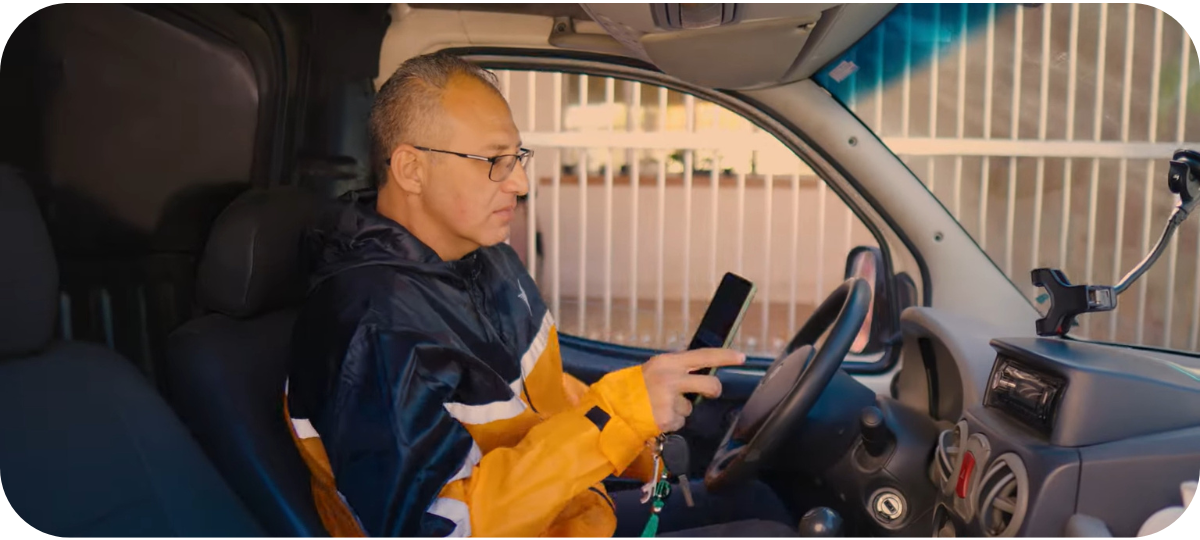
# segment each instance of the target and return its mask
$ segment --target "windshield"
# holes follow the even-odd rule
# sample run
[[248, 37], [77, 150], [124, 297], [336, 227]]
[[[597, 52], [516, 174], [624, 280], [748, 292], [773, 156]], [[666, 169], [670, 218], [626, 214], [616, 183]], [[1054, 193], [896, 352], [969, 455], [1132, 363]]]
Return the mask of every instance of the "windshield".
[[[1074, 283], [1113, 285], [1152, 249], [1176, 200], [1166, 186], [1167, 162], [1178, 147], [1200, 148], [1200, 71], [1192, 42], [1178, 23], [1153, 7], [1130, 4], [1047, 4], [1035, 7], [989, 4], [902, 4], [860, 41], [813, 77], [872, 129], [912, 170], [1006, 275], [1044, 312], [1047, 306], [1042, 291], [1031, 286], [1030, 270], [1039, 267], [1061, 268]], [[1196, 351], [1200, 337], [1200, 218], [1181, 226], [1166, 255], [1121, 298], [1116, 312], [1083, 314], [1071, 334], [1080, 338]]]

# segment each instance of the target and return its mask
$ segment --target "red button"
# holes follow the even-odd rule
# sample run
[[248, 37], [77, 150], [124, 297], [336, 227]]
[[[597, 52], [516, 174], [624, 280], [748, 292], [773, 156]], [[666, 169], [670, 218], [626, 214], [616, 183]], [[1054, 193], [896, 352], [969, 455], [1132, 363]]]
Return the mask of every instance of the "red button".
[[976, 463], [974, 455], [970, 452], [966, 452], [963, 456], [962, 463], [959, 474], [956, 487], [956, 495], [960, 498], [966, 498], [970, 477]]

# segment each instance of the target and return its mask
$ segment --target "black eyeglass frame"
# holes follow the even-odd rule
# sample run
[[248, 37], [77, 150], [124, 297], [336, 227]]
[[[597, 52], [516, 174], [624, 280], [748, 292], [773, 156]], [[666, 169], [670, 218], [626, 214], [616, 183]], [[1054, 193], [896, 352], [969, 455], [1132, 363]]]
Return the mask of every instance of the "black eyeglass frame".
[[[502, 182], [508, 180], [509, 176], [516, 167], [519, 162], [523, 168], [529, 162], [529, 158], [533, 156], [533, 151], [526, 148], [518, 149], [518, 154], [505, 154], [489, 157], [452, 151], [413, 145], [413, 148], [423, 151], [430, 152], [439, 152], [439, 154], [448, 154], [452, 156], [465, 157], [469, 160], [484, 161], [491, 165], [487, 170], [487, 179], [496, 182]], [[504, 174], [503, 178], [497, 179], [492, 177], [496, 171], [496, 163], [506, 157], [513, 157], [512, 165]], [[391, 166], [391, 157], [383, 162]]]

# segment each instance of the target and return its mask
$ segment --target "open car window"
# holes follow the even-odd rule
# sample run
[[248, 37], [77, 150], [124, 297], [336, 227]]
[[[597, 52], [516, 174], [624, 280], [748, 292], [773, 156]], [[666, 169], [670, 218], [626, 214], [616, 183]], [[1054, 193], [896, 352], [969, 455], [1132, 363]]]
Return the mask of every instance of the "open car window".
[[503, 92], [507, 95], [524, 142], [537, 153], [528, 170], [537, 187], [520, 208], [524, 218], [510, 240], [533, 274], [564, 333], [623, 346], [667, 350], [685, 348], [725, 272], [733, 272], [756, 282], [759, 290], [732, 347], [760, 356], [774, 356], [824, 297], [842, 282], [848, 253], [856, 246], [877, 246], [876, 240], [847, 206], [790, 149], [746, 119], [717, 104], [666, 87], [608, 77], [549, 72], [498, 71]]

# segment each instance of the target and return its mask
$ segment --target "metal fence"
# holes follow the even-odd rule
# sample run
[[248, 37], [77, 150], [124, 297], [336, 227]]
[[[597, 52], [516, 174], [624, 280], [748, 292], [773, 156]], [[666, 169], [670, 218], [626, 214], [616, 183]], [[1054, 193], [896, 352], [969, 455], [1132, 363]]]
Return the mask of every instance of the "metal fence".
[[[527, 226], [513, 237], [564, 332], [630, 345], [667, 348], [682, 347], [724, 271], [740, 272], [761, 286], [736, 346], [763, 354], [776, 350], [817, 303], [841, 281], [844, 257], [853, 246], [875, 242], [849, 210], [791, 151], [744, 119], [713, 104], [660, 87], [609, 78], [501, 70], [501, 87], [511, 104], [526, 144], [539, 152], [529, 167], [534, 186], [524, 208]], [[935, 9], [939, 25], [966, 24], [967, 9], [988, 9], [986, 27], [942, 48], [930, 63], [907, 63], [903, 78], [847, 103], [917, 174], [1015, 283], [1036, 300], [1028, 275], [1033, 266], [1063, 266], [1075, 281], [1113, 282], [1139, 259], [1159, 232], [1172, 200], [1165, 188], [1165, 159], [1187, 140], [1200, 140], [1196, 83], [1195, 54], [1184, 31], [1158, 11], [1144, 6], [1065, 4], [997, 11], [991, 6], [900, 6], [899, 10]], [[1200, 327], [1200, 225], [1192, 224], [1174, 242], [1166, 259], [1127, 294], [1115, 315], [1088, 315], [1080, 332], [1091, 337], [1195, 349]]]
[[[985, 11], [985, 25], [969, 38], [937, 53], [934, 61], [904, 77], [903, 82], [856, 105], [856, 110], [943, 202], [991, 257], [1032, 300], [1044, 300], [1030, 283], [1029, 270], [1041, 266], [1063, 267], [1075, 282], [1113, 284], [1142, 258], [1159, 236], [1174, 199], [1166, 188], [1166, 161], [1178, 147], [1200, 147], [1200, 81], [1194, 48], [1184, 29], [1153, 7], [1130, 4], [1048, 4], [1034, 8], [1015, 6], [998, 12], [996, 6], [970, 6], [970, 10]], [[1200, 331], [1200, 224], [1192, 223], [1172, 242], [1168, 257], [1123, 296], [1117, 312], [1083, 316], [1079, 335], [1097, 339], [1195, 349]], [[967, 6], [907, 6], [901, 14], [927, 9], [943, 25], [966, 25]]]

